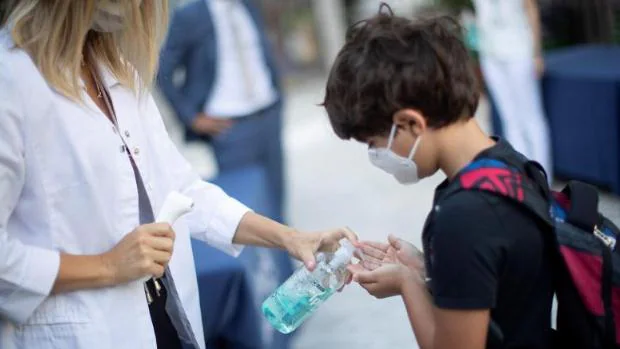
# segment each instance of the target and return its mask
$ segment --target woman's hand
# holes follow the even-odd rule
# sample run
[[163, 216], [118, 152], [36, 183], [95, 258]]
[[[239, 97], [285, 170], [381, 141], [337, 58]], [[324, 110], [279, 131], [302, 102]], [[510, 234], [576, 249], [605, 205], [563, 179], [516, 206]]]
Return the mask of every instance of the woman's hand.
[[296, 231], [291, 232], [285, 240], [284, 247], [291, 255], [304, 263], [307, 269], [312, 271], [316, 266], [315, 254], [319, 252], [335, 252], [340, 246], [339, 241], [344, 238], [348, 239], [355, 247], [359, 247], [358, 239], [355, 233], [346, 227], [341, 229], [325, 232], [303, 233]]
[[349, 228], [343, 228], [333, 231], [309, 233], [302, 233], [294, 229], [252, 212], [248, 212], [242, 219], [233, 238], [233, 242], [237, 244], [259, 246], [284, 249], [292, 256], [303, 262], [308, 270], [312, 271], [316, 266], [316, 260], [315, 255], [319, 252], [333, 252], [338, 249], [340, 240], [346, 238], [357, 248], [359, 247], [358, 238]]
[[126, 236], [113, 248], [102, 256], [106, 267], [110, 270], [114, 284], [121, 284], [146, 277], [154, 276], [161, 277], [172, 256], [175, 234], [171, 226], [165, 223], [154, 223], [140, 226]]

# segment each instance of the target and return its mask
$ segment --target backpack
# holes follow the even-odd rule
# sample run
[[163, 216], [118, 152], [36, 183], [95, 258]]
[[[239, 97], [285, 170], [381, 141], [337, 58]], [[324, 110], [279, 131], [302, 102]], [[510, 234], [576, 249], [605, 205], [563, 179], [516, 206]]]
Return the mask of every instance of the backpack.
[[[620, 229], [598, 212], [598, 192], [593, 186], [573, 180], [560, 192], [550, 191], [545, 172], [539, 164], [521, 157], [504, 154], [501, 158], [482, 157], [475, 160], [462, 170], [447, 188], [443, 198], [462, 190], [475, 190], [489, 192], [505, 198], [527, 210], [547, 226], [545, 240], [553, 257], [553, 284], [558, 303], [557, 328], [553, 333], [553, 347], [567, 349], [573, 348], [586, 349], [620, 349], [620, 252], [615, 248]], [[501, 328], [491, 320], [489, 332], [490, 341], [497, 343], [502, 340]]]

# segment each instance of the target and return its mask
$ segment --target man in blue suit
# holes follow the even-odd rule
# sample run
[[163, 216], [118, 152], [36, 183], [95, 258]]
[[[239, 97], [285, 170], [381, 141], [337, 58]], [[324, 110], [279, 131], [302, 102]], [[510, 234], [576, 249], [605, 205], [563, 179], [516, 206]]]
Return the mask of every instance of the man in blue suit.
[[[279, 82], [279, 76], [259, 12], [248, 0], [198, 0], [176, 10], [172, 19], [167, 40], [161, 53], [160, 71], [157, 80], [159, 87], [186, 129], [186, 140], [204, 140], [212, 145], [220, 173], [249, 166], [259, 166], [266, 175], [266, 187], [271, 207], [266, 214], [277, 221], [283, 221], [284, 181], [281, 138], [282, 118], [282, 94]], [[176, 71], [184, 71], [184, 79], [179, 83], [172, 77]]]

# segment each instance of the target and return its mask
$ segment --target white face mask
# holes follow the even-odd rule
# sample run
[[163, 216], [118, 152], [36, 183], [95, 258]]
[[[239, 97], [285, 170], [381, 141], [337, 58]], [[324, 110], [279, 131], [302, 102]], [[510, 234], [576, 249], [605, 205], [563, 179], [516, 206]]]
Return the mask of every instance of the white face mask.
[[401, 156], [393, 152], [391, 149], [392, 144], [395, 137], [397, 128], [395, 124], [394, 124], [390, 133], [387, 148], [371, 148], [368, 150], [369, 154], [370, 162], [375, 166], [394, 176], [401, 184], [412, 184], [416, 183], [420, 180], [416, 163], [412, 160], [420, 143], [422, 136], [418, 136], [407, 158]]
[[129, 1], [127, 0], [98, 0], [94, 13], [91, 29], [95, 31], [109, 33], [119, 31], [123, 29], [125, 25], [126, 15], [124, 6], [122, 5], [122, 1]]

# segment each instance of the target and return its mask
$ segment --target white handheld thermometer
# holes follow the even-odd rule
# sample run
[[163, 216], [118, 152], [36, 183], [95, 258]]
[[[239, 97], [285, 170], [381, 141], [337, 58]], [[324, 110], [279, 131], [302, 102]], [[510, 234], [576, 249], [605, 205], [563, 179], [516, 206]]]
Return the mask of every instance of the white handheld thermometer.
[[[172, 191], [166, 198], [162, 206], [156, 219], [156, 223], [167, 223], [173, 225], [175, 221], [185, 214], [190, 212], [195, 204], [192, 199], [176, 191]], [[146, 281], [150, 278], [146, 277], [144, 281]]]
[[163, 204], [157, 217], [156, 222], [161, 223], [167, 223], [173, 225], [176, 220], [185, 214], [190, 212], [195, 204], [192, 199], [178, 192], [174, 191], [168, 195]]

